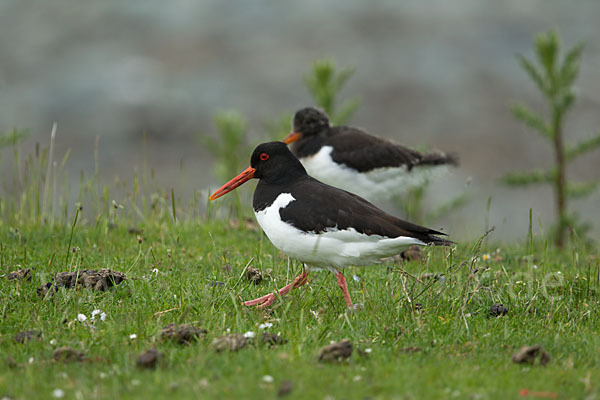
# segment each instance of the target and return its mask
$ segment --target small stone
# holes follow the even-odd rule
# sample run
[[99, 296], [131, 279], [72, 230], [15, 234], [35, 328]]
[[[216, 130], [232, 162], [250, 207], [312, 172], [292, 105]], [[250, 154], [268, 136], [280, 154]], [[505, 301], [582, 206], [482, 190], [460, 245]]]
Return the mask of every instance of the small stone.
[[408, 249], [404, 251], [400, 254], [402, 259], [406, 261], [421, 261], [423, 257], [422, 252], [420, 246], [415, 245], [411, 245]]
[[77, 350], [73, 349], [69, 347], [60, 347], [54, 351], [53, 356], [53, 360], [56, 362], [79, 362], [83, 361], [84, 357], [83, 353]]
[[162, 353], [161, 353], [156, 349], [150, 349], [140, 354], [137, 358], [136, 364], [139, 368], [154, 369], [162, 357]]
[[491, 306], [490, 311], [490, 315], [494, 317], [503, 316], [507, 314], [508, 313], [508, 309], [504, 306], [501, 304], [495, 304]]
[[516, 363], [527, 363], [533, 365], [538, 357], [541, 365], [544, 366], [550, 362], [550, 357], [548, 353], [539, 345], [534, 345], [532, 346], [524, 346], [517, 352], [512, 356], [512, 361]]
[[160, 335], [163, 340], [171, 340], [183, 344], [188, 344], [198, 339], [208, 331], [202, 328], [196, 327], [190, 324], [186, 324], [178, 325], [172, 323], [162, 328]]
[[31, 281], [32, 278], [31, 269], [27, 268], [25, 269], [19, 269], [15, 271], [10, 272], [7, 276], [8, 281], [9, 280], [22, 281]]
[[24, 344], [25, 343], [31, 340], [36, 339], [40, 340], [42, 335], [40, 331], [36, 330], [27, 330], [25, 331], [19, 332], [15, 335], [14, 340], [18, 343]]
[[353, 349], [352, 343], [347, 339], [345, 339], [339, 342], [331, 344], [324, 347], [320, 350], [319, 357], [319, 361], [337, 361], [339, 362], [350, 357], [352, 353]]
[[246, 277], [248, 280], [256, 285], [260, 284], [262, 282], [263, 278], [261, 273], [258, 269], [251, 266], [250, 265], [247, 269], [246, 273]]
[[221, 352], [225, 350], [233, 351], [237, 351], [245, 347], [248, 343], [248, 339], [242, 334], [230, 334], [217, 338], [213, 340], [211, 345], [217, 352]]

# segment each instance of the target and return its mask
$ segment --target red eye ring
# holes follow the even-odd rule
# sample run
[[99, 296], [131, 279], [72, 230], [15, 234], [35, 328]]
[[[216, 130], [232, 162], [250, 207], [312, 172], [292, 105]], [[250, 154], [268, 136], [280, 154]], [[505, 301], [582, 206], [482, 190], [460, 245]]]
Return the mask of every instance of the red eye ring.
[[268, 154], [263, 152], [263, 153], [260, 154], [259, 158], [264, 161], [268, 160], [269, 159], [269, 155]]

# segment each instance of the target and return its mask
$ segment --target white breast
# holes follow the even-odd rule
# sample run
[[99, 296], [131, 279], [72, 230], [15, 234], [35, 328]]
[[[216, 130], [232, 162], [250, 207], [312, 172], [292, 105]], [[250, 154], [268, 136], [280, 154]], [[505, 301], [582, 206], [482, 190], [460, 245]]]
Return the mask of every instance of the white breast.
[[356, 194], [371, 201], [387, 200], [397, 195], [405, 193], [410, 189], [423, 184], [435, 175], [446, 170], [447, 166], [416, 167], [409, 172], [405, 166], [379, 168], [363, 173], [357, 171], [344, 165], [335, 163], [331, 158], [332, 146], [323, 146], [315, 155], [299, 159], [309, 175], [323, 182]]
[[319, 234], [312, 232], [304, 232], [281, 220], [279, 211], [296, 199], [289, 193], [282, 193], [276, 199], [272, 205], [259, 212], [255, 212], [258, 222], [269, 239], [277, 248], [289, 256], [308, 264], [319, 267], [344, 267], [350, 265], [364, 265], [373, 264], [380, 258], [397, 254], [413, 244], [424, 245], [425, 243], [417, 239], [410, 237], [387, 238], [382, 236], [361, 234], [353, 228], [342, 230], [333, 228]]

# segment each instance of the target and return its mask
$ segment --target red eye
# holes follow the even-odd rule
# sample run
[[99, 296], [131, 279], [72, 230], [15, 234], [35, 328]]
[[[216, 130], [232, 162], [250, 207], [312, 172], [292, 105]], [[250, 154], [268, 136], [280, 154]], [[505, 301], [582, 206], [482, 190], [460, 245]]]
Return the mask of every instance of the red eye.
[[261, 153], [259, 157], [260, 157], [260, 159], [264, 161], [269, 159], [269, 155], [268, 154], [263, 152], [264, 153]]

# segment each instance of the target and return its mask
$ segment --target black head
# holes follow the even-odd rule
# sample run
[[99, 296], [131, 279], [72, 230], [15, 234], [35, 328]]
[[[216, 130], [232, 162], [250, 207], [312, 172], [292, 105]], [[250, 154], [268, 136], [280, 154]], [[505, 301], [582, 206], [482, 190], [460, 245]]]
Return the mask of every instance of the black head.
[[254, 177], [269, 182], [277, 182], [283, 180], [289, 180], [306, 175], [306, 171], [300, 162], [291, 152], [285, 143], [277, 141], [259, 144], [255, 149], [251, 157], [251, 167], [255, 169]]
[[320, 109], [313, 107], [307, 107], [301, 109], [296, 112], [293, 118], [293, 131], [302, 134], [302, 136], [306, 136], [315, 135], [330, 127], [330, 122], [328, 116]]

